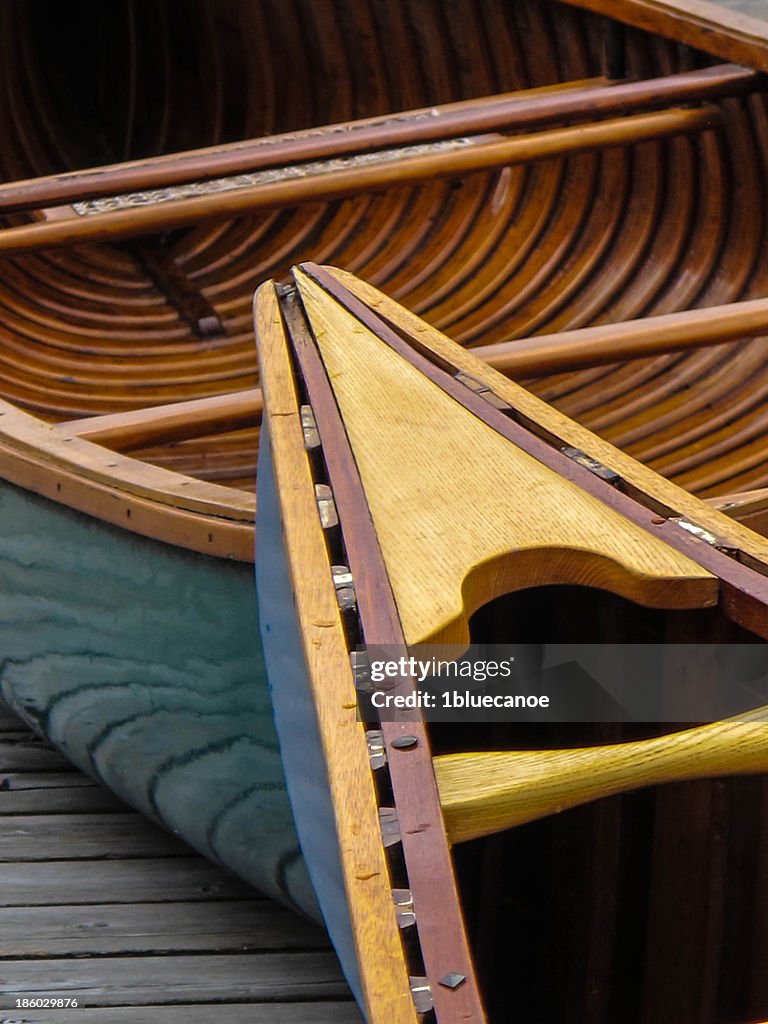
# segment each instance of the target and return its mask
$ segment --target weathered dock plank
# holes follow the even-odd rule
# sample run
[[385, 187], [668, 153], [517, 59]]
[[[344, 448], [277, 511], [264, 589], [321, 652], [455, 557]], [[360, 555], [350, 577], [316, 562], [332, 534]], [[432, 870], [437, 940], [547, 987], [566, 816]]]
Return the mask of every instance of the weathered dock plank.
[[333, 951], [214, 955], [107, 957], [3, 961], [0, 979], [0, 999], [11, 1008], [17, 997], [36, 998], [76, 997], [81, 1006], [102, 1006], [235, 1001], [283, 1001], [338, 998], [348, 992]]
[[[44, 741], [27, 731], [4, 732], [0, 741], [0, 773], [11, 772], [43, 772], [59, 771], [72, 772], [72, 765], [59, 753], [46, 745]], [[20, 723], [16, 723], [18, 731]]]
[[7, 732], [18, 732], [20, 728], [20, 724], [19, 720], [7, 707], [4, 703], [0, 702], [0, 734]]
[[0, 791], [27, 789], [62, 788], [70, 788], [74, 787], [89, 788], [98, 787], [98, 783], [93, 779], [75, 770], [45, 773], [41, 772], [11, 772], [0, 775]]
[[[118, 801], [97, 784], [75, 770], [8, 716], [0, 703], [0, 1024], [247, 1024], [363, 1024], [324, 931], [257, 893]], [[25, 1007], [16, 1001], [73, 997], [77, 1007]]]
[[100, 786], [75, 786], [8, 788], [0, 794], [0, 806], [4, 815], [44, 814], [49, 815], [128, 811], [129, 807]]
[[144, 905], [113, 904], [6, 908], [0, 909], [0, 957], [126, 954], [152, 950], [158, 953], [177, 953], [204, 950], [209, 952], [298, 949], [303, 950], [328, 949], [328, 939], [320, 929], [268, 900], [254, 898], [208, 903], [185, 902], [155, 904], [150, 910]]
[[106, 813], [98, 816], [78, 814], [40, 815], [9, 815], [3, 817], [0, 832], [0, 861], [67, 859], [122, 857], [153, 857], [194, 855], [191, 849], [171, 835], [135, 813]]
[[354, 1003], [335, 1001], [323, 1002], [297, 1002], [286, 1004], [266, 1003], [245, 1003], [210, 1005], [190, 1005], [101, 1008], [34, 1010], [14, 1009], [10, 1016], [0, 1018], [0, 1024], [7, 1020], [17, 1024], [363, 1024], [361, 1016]]
[[146, 858], [131, 860], [119, 859], [119, 851], [115, 851], [117, 859], [100, 861], [60, 861], [0, 863], [0, 906], [51, 906], [71, 904], [126, 903], [149, 903], [188, 900], [209, 901], [252, 897], [253, 891], [237, 879], [201, 858], [191, 857]]

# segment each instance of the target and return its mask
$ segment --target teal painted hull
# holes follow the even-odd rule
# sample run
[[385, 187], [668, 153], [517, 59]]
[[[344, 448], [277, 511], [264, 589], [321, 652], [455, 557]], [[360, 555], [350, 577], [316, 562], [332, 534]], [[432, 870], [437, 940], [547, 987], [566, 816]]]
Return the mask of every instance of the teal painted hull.
[[270, 896], [316, 917], [319, 912], [299, 848], [285, 783], [260, 644], [252, 566], [193, 554], [115, 528], [4, 483], [0, 492], [0, 689], [11, 706], [80, 768], [95, 776], [116, 794]]

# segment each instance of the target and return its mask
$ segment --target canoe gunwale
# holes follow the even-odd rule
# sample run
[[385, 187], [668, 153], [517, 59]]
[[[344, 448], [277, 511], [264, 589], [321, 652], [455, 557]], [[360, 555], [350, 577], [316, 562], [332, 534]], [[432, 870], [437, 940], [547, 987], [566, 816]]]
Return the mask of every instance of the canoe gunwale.
[[[375, 788], [367, 742], [361, 723], [357, 720], [354, 681], [328, 561], [326, 543], [319, 520], [284, 327], [274, 282], [261, 285], [253, 303], [259, 359], [270, 410], [264, 430], [268, 441], [263, 450], [271, 464], [270, 474], [261, 475], [261, 488], [272, 482], [275, 501], [288, 494], [275, 515], [275, 530], [285, 550], [294, 617], [301, 621], [303, 652], [290, 651], [290, 661], [303, 661], [308, 702], [325, 765], [332, 817], [322, 823], [337, 851], [342, 890], [328, 881], [326, 865], [318, 866], [324, 879], [315, 882], [320, 902], [332, 900], [332, 914], [338, 919], [337, 899], [347, 900], [351, 954], [358, 962], [344, 964], [348, 978], [357, 977], [369, 1024], [415, 1024], [417, 1018], [404, 961], [380, 827]], [[280, 635], [265, 618], [268, 601], [259, 606], [266, 661], [271, 657], [268, 643]], [[309, 845], [319, 842], [317, 829], [305, 825], [305, 817], [294, 801], [294, 811], [300, 838], [305, 827], [310, 828]], [[283, 729], [280, 710], [284, 689], [272, 683], [278, 733]], [[260, 504], [262, 517], [270, 511], [274, 497], [268, 494]], [[294, 737], [295, 712], [284, 725]], [[297, 771], [305, 771], [306, 757], [301, 752]], [[293, 773], [286, 764], [286, 776], [290, 793]], [[257, 586], [265, 561], [257, 560]], [[292, 744], [281, 739], [284, 759]], [[284, 686], [290, 673], [280, 675]]]
[[245, 492], [201, 481], [126, 456], [77, 437], [61, 437], [51, 425], [0, 400], [0, 473], [3, 479], [70, 508], [132, 531], [173, 545], [206, 554], [248, 562], [253, 560], [255, 497]]
[[565, 0], [569, 5], [591, 11], [651, 33], [655, 33], [704, 51], [721, 58], [750, 66], [763, 71], [768, 70], [768, 22], [727, 9], [722, 4], [701, 0], [605, 0]]
[[[459, 1019], [481, 1023], [485, 1016], [464, 924], [425, 722], [409, 718], [404, 722], [381, 721], [377, 726], [383, 734], [400, 835], [416, 920], [416, 927], [435, 1013], [439, 1020]], [[291, 345], [319, 431], [324, 462], [330, 479], [344, 545], [354, 586], [362, 636], [407, 653], [407, 647], [388, 573], [354, 457], [323, 362], [293, 292], [282, 300]], [[410, 693], [415, 685], [409, 675], [396, 679], [392, 692]], [[417, 743], [400, 748], [393, 742], [405, 735], [416, 736]], [[444, 979], [453, 974], [463, 979], [453, 988]]]

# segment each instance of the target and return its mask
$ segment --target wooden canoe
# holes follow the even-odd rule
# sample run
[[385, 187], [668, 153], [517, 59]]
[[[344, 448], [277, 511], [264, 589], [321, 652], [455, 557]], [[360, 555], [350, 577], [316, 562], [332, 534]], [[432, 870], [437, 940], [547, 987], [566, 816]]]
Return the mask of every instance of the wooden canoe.
[[[265, 407], [259, 465], [257, 526], [262, 545], [256, 567], [262, 638], [289, 789], [302, 845], [328, 927], [356, 994], [371, 1021], [412, 1021], [430, 1011], [438, 1021], [496, 1020], [749, 1021], [768, 1014], [763, 984], [768, 953], [763, 937], [766, 792], [758, 773], [768, 771], [768, 709], [676, 733], [671, 727], [541, 721], [426, 723], [416, 709], [389, 716], [360, 700], [366, 658], [409, 656], [422, 646], [503, 643], [596, 643], [622, 672], [613, 644], [669, 644], [658, 675], [642, 681], [663, 694], [688, 689], [696, 718], [704, 719], [724, 681], [712, 662], [680, 658], [680, 644], [763, 644], [768, 636], [768, 542], [564, 416], [379, 292], [346, 272], [306, 264], [294, 271], [292, 287], [265, 284], [256, 294], [255, 313]], [[421, 692], [414, 675], [403, 668], [376, 692], [387, 699]]]
[[[658, 473], [764, 530], [768, 502], [762, 402], [765, 389], [766, 253], [764, 244], [768, 31], [763, 24], [712, 4], [672, 0], [440, 3], [423, 0], [264, 0], [257, 4], [196, 0], [194, 10], [172, 3], [46, 3], [0, 5], [0, 23], [9, 51], [0, 98], [0, 589], [3, 605], [0, 686], [13, 706], [73, 759], [124, 797], [272, 895], [317, 914], [291, 819], [251, 594], [257, 450], [262, 401], [252, 335], [251, 300], [256, 285], [309, 258], [353, 272], [529, 387], [531, 392], [625, 451], [666, 488]], [[622, 833], [606, 812], [605, 841], [587, 876], [599, 902], [610, 904], [615, 887], [597, 881]], [[765, 938], [754, 924], [754, 959], [742, 958], [744, 1004], [766, 1012], [756, 967]], [[715, 834], [726, 811], [702, 789], [694, 831]], [[701, 844], [692, 874], [714, 890], [722, 863]], [[579, 1021], [614, 1014], [581, 990], [566, 1002]], [[668, 978], [644, 1013], [648, 1021], [685, 1000]], [[599, 927], [586, 924], [595, 975], [609, 971]], [[672, 875], [660, 881], [649, 912], [669, 925], [664, 896], [678, 885]], [[706, 933], [701, 916], [667, 940], [684, 946]], [[572, 834], [552, 871], [592, 848]], [[724, 996], [702, 983], [699, 996], [702, 1020]], [[627, 815], [637, 830], [652, 812], [644, 804]], [[675, 834], [661, 830], [659, 844], [677, 849]], [[759, 856], [744, 838], [745, 864]], [[564, 938], [557, 962], [573, 955]]]

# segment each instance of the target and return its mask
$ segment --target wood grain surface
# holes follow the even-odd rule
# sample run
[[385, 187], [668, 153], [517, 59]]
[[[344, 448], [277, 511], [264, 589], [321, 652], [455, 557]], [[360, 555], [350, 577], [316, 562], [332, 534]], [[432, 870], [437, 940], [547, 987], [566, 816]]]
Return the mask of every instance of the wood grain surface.
[[[378, 810], [363, 723], [358, 722], [356, 693], [307, 458], [297, 398], [291, 372], [285, 330], [273, 283], [259, 289], [255, 304], [255, 321], [269, 426], [270, 453], [285, 552], [287, 578], [301, 630], [291, 650], [273, 652], [272, 657], [305, 663], [307, 694], [275, 694], [275, 704], [282, 730], [295, 729], [295, 723], [280, 712], [307, 703], [315, 723], [316, 740], [307, 729], [308, 743], [319, 743], [327, 777], [314, 780], [329, 789], [333, 820], [317, 821], [311, 805], [299, 800], [301, 776], [313, 762], [289, 761], [288, 773], [299, 792], [293, 796], [300, 829], [312, 829], [305, 842], [339, 860], [342, 887], [340, 892], [330, 865], [311, 857], [318, 893], [343, 957], [352, 956], [357, 962], [345, 964], [349, 976], [357, 975], [369, 1020], [386, 1024], [417, 1020], [405, 965], [380, 830]], [[273, 615], [262, 621], [279, 641], [290, 636]], [[268, 581], [258, 580], [266, 600]], [[284, 669], [283, 689], [293, 676]], [[282, 682], [275, 677], [272, 688], [279, 688]], [[347, 907], [331, 905], [345, 899]], [[351, 930], [351, 948], [345, 933]]]
[[468, 616], [482, 603], [512, 588], [557, 583], [598, 584], [645, 603], [707, 604], [713, 598], [708, 574], [513, 446], [458, 405], [378, 339], [304, 274], [297, 274], [297, 282], [344, 418], [387, 566], [407, 641], [464, 640]]

